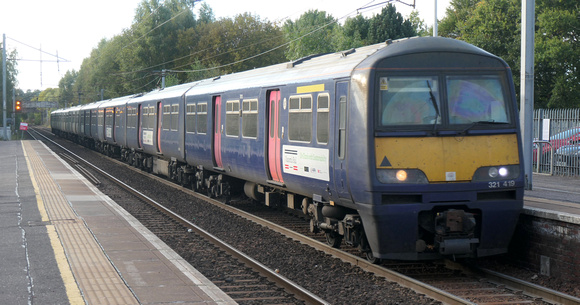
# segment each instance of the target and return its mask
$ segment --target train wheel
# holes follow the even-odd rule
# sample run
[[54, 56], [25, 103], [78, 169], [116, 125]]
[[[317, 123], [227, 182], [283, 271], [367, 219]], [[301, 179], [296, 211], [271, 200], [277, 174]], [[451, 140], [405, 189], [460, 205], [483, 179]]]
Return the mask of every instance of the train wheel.
[[379, 264], [381, 261], [381, 259], [379, 258], [374, 257], [374, 256], [372, 252], [373, 251], [369, 251], [365, 253], [367, 261], [368, 261], [372, 264]]
[[341, 244], [343, 237], [343, 236], [337, 233], [332, 231], [333, 232], [325, 232], [326, 240], [327, 244], [328, 244], [334, 248], [339, 248]]

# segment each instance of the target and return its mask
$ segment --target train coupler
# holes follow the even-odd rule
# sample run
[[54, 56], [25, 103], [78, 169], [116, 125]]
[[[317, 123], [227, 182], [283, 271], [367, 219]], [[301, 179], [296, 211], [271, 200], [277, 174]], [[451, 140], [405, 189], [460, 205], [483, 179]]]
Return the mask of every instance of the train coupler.
[[449, 255], [464, 254], [473, 253], [475, 245], [479, 244], [479, 239], [475, 238], [462, 238], [458, 239], [447, 239], [439, 242], [439, 252], [443, 255]]
[[435, 218], [435, 230], [436, 236], [435, 240], [438, 245], [439, 252], [443, 255], [452, 255], [473, 253], [477, 244], [479, 244], [479, 239], [474, 236], [475, 230], [477, 224], [473, 214], [462, 210], [452, 210], [454, 209], [439, 213], [438, 212]]

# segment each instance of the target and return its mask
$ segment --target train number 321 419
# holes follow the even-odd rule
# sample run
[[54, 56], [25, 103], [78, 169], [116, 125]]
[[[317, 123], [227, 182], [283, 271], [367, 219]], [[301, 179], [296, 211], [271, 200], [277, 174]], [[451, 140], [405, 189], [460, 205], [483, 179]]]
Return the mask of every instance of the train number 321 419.
[[510, 187], [514, 187], [515, 185], [515, 181], [513, 180], [509, 180], [507, 181], [493, 181], [488, 183], [488, 187], [491, 188], [499, 188]]

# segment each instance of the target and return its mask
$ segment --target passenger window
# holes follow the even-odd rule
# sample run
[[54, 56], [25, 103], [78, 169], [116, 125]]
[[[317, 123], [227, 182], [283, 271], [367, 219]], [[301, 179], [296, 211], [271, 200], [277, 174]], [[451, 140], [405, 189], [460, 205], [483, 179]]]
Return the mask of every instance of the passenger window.
[[301, 96], [296, 96], [290, 97], [289, 104], [289, 112], [288, 133], [289, 141], [310, 142], [312, 138], [312, 97], [309, 95], [305, 95]]
[[203, 102], [205, 103], [198, 103], [197, 106], [197, 132], [201, 134], [206, 134], [207, 132], [207, 118], [208, 114], [207, 113], [207, 102]]
[[329, 94], [320, 94], [317, 99], [317, 139], [318, 143], [324, 144], [328, 144], [329, 134]]
[[258, 99], [253, 99], [251, 100], [244, 100], [242, 103], [242, 136], [244, 137], [257, 138], [258, 132]]
[[121, 119], [121, 117], [123, 112], [122, 108], [118, 107], [116, 107], [115, 116], [116, 116], [115, 121], [115, 126], [116, 128], [120, 127]]
[[172, 105], [171, 106], [171, 130], [175, 130], [174, 131], [178, 130], [179, 116], [179, 106], [178, 104], [174, 104]]
[[190, 133], [194, 133], [195, 132], [196, 124], [196, 105], [192, 103], [186, 105], [186, 132]]
[[164, 106], [163, 107], [163, 115], [162, 120], [163, 118], [162, 125], [163, 130], [168, 130], [170, 129], [171, 121], [171, 107], [170, 105], [166, 105]]
[[226, 136], [239, 136], [240, 123], [239, 120], [240, 114], [239, 103], [238, 99], [234, 101], [227, 101], [226, 106]]

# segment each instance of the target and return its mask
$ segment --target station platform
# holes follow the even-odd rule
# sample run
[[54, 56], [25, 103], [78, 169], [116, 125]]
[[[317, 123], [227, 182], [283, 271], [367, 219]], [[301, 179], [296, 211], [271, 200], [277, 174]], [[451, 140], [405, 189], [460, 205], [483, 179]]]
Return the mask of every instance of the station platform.
[[532, 216], [571, 223], [571, 224], [580, 225], [580, 178], [576, 177], [569, 177], [553, 176], [541, 174], [534, 174], [532, 178], [532, 190], [526, 190], [524, 193], [524, 209], [523, 213]]
[[224, 293], [114, 202], [102, 193], [39, 141], [2, 141], [0, 147], [0, 298], [2, 304], [237, 304]]

